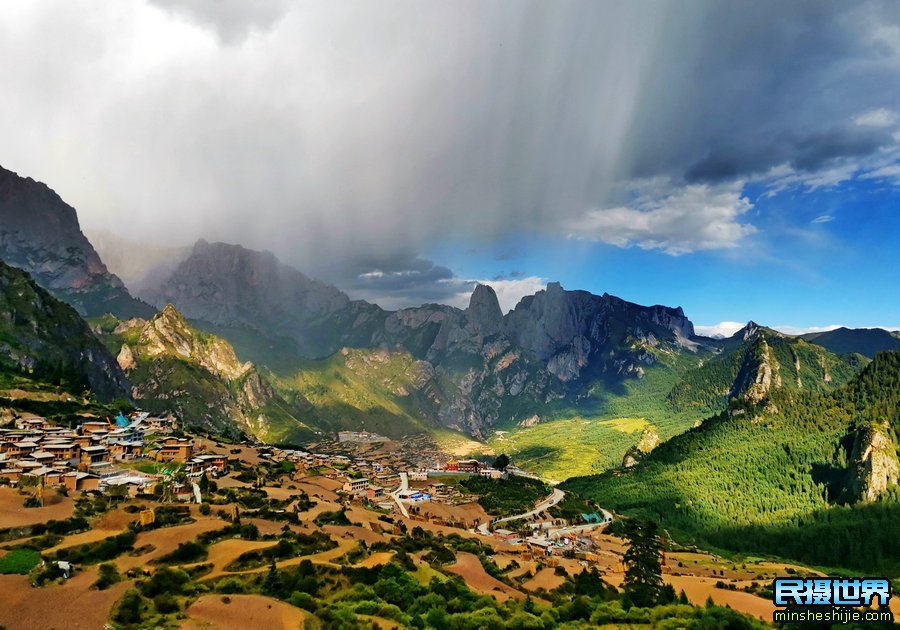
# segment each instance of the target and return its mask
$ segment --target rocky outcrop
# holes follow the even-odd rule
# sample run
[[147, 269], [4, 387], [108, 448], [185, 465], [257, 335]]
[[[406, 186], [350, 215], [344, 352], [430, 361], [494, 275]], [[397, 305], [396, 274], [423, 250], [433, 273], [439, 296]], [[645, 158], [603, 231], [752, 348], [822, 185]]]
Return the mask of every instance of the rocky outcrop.
[[137, 367], [137, 363], [131, 350], [127, 343], [123, 344], [117, 356], [117, 362], [121, 368], [123, 370], [127, 372]]
[[691, 340], [694, 335], [693, 325], [684, 315], [682, 309], [659, 306], [643, 307], [606, 294], [599, 296], [583, 291], [566, 291], [557, 283], [549, 283], [546, 289], [524, 299], [505, 317], [505, 331], [517, 344], [544, 362], [551, 373], [565, 383], [580, 379], [584, 373], [614, 375], [625, 377], [642, 375], [644, 367], [655, 363], [654, 350], [663, 346], [692, 350], [697, 346]]
[[503, 330], [503, 314], [496, 294], [493, 288], [482, 284], [478, 284], [471, 295], [469, 304], [466, 310], [466, 316], [472, 332], [486, 337], [498, 334]]
[[68, 303], [83, 315], [99, 315], [109, 312], [122, 316], [147, 315], [153, 311], [149, 306], [134, 299], [117, 276], [110, 273], [91, 244], [81, 231], [75, 209], [68, 205], [52, 190], [44, 184], [0, 167], [0, 259], [11, 265], [27, 271], [37, 283], [56, 297]]
[[273, 412], [289, 411], [296, 406], [282, 400], [271, 385], [262, 377], [251, 362], [240, 362], [233, 348], [227, 341], [193, 328], [171, 304], [150, 320], [134, 319], [115, 327], [113, 337], [123, 340], [118, 357], [119, 365], [128, 373], [133, 385], [133, 395], [145, 408], [176, 413], [189, 425], [206, 427], [219, 431], [230, 431], [236, 428], [264, 437], [270, 423], [269, 417]]
[[649, 426], [643, 430], [637, 443], [628, 450], [623, 458], [622, 467], [627, 469], [636, 466], [642, 459], [659, 445], [660, 439], [655, 427]]
[[891, 437], [887, 424], [872, 425], [857, 429], [854, 435], [849, 459], [848, 474], [844, 489], [844, 499], [853, 502], [873, 502], [886, 492], [888, 488], [897, 484], [900, 479], [900, 462], [898, 462], [897, 445]]
[[62, 383], [73, 389], [89, 388], [102, 402], [129, 397], [129, 388], [126, 378], [116, 361], [74, 309], [58, 300], [37, 285], [25, 272], [0, 262], [0, 368], [23, 372], [36, 379]]

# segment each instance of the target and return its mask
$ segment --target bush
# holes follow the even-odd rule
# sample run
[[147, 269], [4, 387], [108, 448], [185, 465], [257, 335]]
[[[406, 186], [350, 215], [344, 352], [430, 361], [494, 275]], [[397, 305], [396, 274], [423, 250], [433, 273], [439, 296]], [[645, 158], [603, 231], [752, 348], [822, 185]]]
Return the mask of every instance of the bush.
[[314, 519], [314, 523], [319, 526], [330, 525], [339, 525], [348, 526], [352, 524], [347, 517], [344, 510], [337, 511], [325, 512], [322, 513]]
[[41, 501], [35, 496], [28, 496], [25, 500], [23, 504], [25, 508], [37, 508], [41, 507]]
[[316, 610], [317, 606], [316, 599], [306, 592], [293, 592], [289, 599], [290, 604], [296, 607], [304, 609], [313, 612]]
[[121, 580], [121, 577], [117, 570], [115, 565], [111, 563], [104, 563], [99, 566], [99, 575], [97, 581], [92, 585], [99, 590], [104, 590], [117, 583]]
[[143, 595], [150, 598], [154, 598], [158, 595], [163, 594], [183, 594], [190, 582], [190, 576], [184, 571], [166, 567], [159, 570], [152, 575], [150, 579], [139, 584], [138, 587]]
[[180, 606], [178, 600], [172, 595], [168, 593], [162, 593], [153, 598], [154, 607], [161, 614], [167, 614], [176, 612], [180, 610]]
[[125, 552], [133, 549], [133, 544], [136, 538], [136, 532], [130, 529], [118, 535], [93, 543], [89, 543], [72, 548], [62, 549], [56, 552], [55, 558], [59, 560], [66, 560], [73, 563], [92, 564], [111, 560]]
[[206, 516], [210, 514], [211, 512], [211, 508], [209, 503], [204, 502], [200, 504], [199, 511], [200, 514]]
[[216, 586], [216, 590], [221, 593], [234, 594], [238, 594], [246, 592], [247, 588], [243, 581], [235, 577], [229, 577], [218, 582]]
[[187, 541], [189, 542], [179, 544], [177, 548], [171, 552], [155, 560], [154, 563], [161, 564], [183, 564], [200, 561], [207, 557], [207, 547], [194, 541]]
[[125, 593], [119, 603], [116, 611], [113, 616], [114, 621], [127, 625], [141, 622], [143, 602], [141, 595], [136, 589], [130, 588]]

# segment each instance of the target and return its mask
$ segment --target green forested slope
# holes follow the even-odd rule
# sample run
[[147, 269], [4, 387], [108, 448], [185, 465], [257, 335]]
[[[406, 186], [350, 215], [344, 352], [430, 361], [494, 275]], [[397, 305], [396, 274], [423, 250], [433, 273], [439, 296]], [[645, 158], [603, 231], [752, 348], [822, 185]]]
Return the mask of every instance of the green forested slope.
[[897, 429], [900, 424], [900, 353], [882, 353], [852, 383], [833, 392], [786, 389], [774, 391], [761, 404], [734, 403], [731, 413], [723, 413], [658, 447], [634, 469], [569, 480], [566, 485], [610, 508], [655, 519], [682, 537], [727, 549], [770, 553], [828, 565], [897, 571], [900, 560], [900, 507], [896, 485], [883, 494], [877, 502], [866, 505], [837, 506], [834, 501], [847, 474], [847, 436], [864, 424], [882, 426], [896, 444]]

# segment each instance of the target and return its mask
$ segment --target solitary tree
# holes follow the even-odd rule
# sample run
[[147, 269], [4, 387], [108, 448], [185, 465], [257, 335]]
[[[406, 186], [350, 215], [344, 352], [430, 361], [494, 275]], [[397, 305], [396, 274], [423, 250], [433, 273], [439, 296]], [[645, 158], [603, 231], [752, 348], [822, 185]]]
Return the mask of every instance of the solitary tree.
[[665, 592], [661, 574], [662, 570], [661, 563], [662, 546], [658, 524], [652, 521], [643, 522], [636, 520], [626, 522], [624, 534], [630, 545], [623, 558], [626, 569], [623, 585], [623, 590], [633, 604], [640, 607], [649, 607], [661, 602]]
[[276, 564], [274, 555], [271, 559], [269, 570], [265, 579], [262, 585], [262, 591], [266, 594], [275, 597], [278, 595], [281, 590], [282, 585]]
[[494, 460], [493, 464], [493, 468], [503, 471], [508, 467], [510, 463], [510, 458], [505, 454], [501, 454]]

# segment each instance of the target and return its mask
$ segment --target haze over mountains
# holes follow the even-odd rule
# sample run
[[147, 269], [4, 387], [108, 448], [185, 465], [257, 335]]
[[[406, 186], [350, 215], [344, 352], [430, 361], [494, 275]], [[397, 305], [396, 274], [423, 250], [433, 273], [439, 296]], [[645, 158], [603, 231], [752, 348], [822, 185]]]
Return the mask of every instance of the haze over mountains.
[[[355, 299], [282, 263], [272, 254], [229, 244], [198, 241], [189, 251], [149, 249], [134, 244], [134, 259], [147, 261], [138, 301], [108, 268], [79, 228], [76, 212], [46, 186], [4, 170], [0, 190], [0, 257], [32, 274], [37, 282], [90, 317], [112, 313], [121, 323], [137, 315], [149, 321], [158, 308], [176, 323], [183, 313], [195, 327], [231, 340], [242, 362], [249, 359], [271, 374], [287, 396], [314, 422], [347, 423], [348, 412], [314, 412], [306, 399], [316, 392], [297, 386], [299, 371], [309, 374], [340, 358], [347, 348], [358, 349], [370, 364], [374, 357], [415, 367], [387, 392], [372, 374], [353, 387], [365, 389], [374, 406], [394, 408], [380, 428], [390, 433], [401, 433], [417, 426], [449, 427], [481, 437], [508, 423], [540, 422], [552, 416], [552, 410], [600, 407], [628, 382], [639, 382], [652, 371], [670, 372], [674, 385], [668, 396], [669, 404], [696, 408], [698, 414], [720, 408], [728, 397], [767, 388], [820, 385], [846, 380], [848, 369], [862, 360], [837, 357], [855, 352], [871, 357], [876, 350], [893, 348], [898, 339], [889, 333], [851, 331], [807, 337], [815, 346], [777, 334], [765, 336], [764, 347], [752, 346], [758, 335], [749, 328], [724, 341], [699, 337], [681, 308], [637, 305], [612, 296], [563, 289], [557, 282], [526, 298], [504, 315], [492, 288], [480, 284], [475, 290], [466, 309], [434, 304], [393, 311]], [[129, 245], [107, 235], [100, 240], [125, 271]], [[346, 394], [328, 383], [315, 386], [335, 393], [327, 402], [338, 408]], [[202, 421], [215, 427], [240, 404]], [[154, 390], [144, 375], [136, 387], [145, 393]], [[141, 269], [131, 261], [127, 276], [137, 278]], [[226, 389], [235, 380], [212, 373]], [[352, 370], [361, 364], [346, 360], [341, 368]], [[141, 329], [140, 321], [120, 330]], [[288, 436], [291, 430], [280, 427], [275, 433]], [[291, 423], [289, 412], [276, 421]], [[297, 432], [309, 430], [300, 420]], [[252, 423], [240, 419], [243, 429]]]

